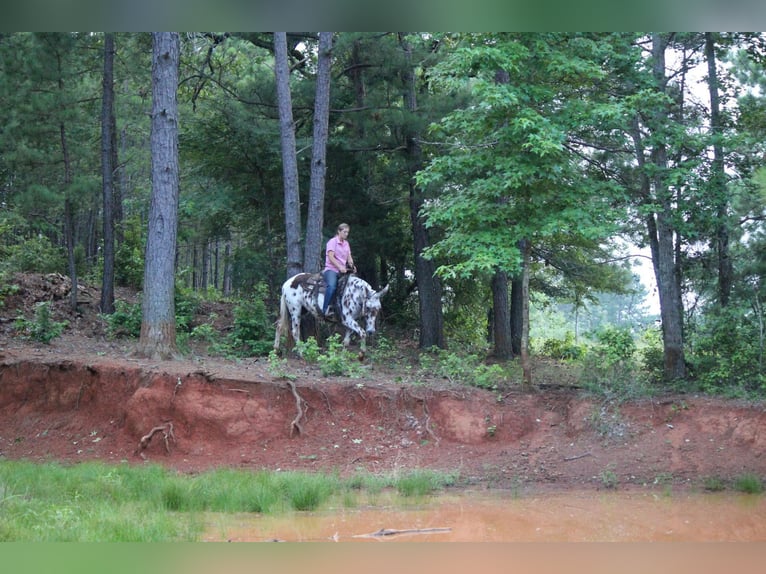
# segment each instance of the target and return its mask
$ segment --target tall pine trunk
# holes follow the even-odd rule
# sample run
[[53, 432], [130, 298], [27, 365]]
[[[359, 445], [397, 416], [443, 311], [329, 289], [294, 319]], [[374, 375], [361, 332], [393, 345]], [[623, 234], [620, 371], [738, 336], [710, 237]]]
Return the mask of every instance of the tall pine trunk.
[[[656, 139], [650, 153], [652, 175], [644, 177], [644, 194], [656, 208], [646, 218], [648, 235], [658, 290], [663, 338], [664, 375], [669, 380], [683, 379], [686, 375], [683, 341], [683, 322], [680, 269], [676, 257], [675, 241], [676, 231], [673, 224], [673, 199], [666, 178], [668, 167], [667, 149], [665, 143]], [[666, 41], [661, 34], [654, 33], [652, 37], [653, 73], [656, 89], [662, 92], [667, 91], [667, 82], [665, 60]], [[671, 120], [668, 107], [657, 107], [650, 119], [650, 130], [658, 131]], [[636, 134], [639, 166], [644, 168], [644, 154], [640, 134]]]
[[103, 272], [100, 305], [101, 313], [110, 314], [114, 312], [115, 240], [114, 227], [114, 196], [115, 166], [113, 162], [115, 156], [114, 151], [115, 138], [114, 129], [114, 90], [113, 75], [115, 48], [114, 33], [106, 33], [104, 37], [104, 65], [102, 95], [101, 137], [102, 183], [103, 201]]
[[705, 34], [705, 52], [708, 69], [708, 86], [711, 107], [710, 124], [713, 141], [713, 159], [711, 169], [711, 191], [716, 200], [716, 248], [718, 263], [718, 297], [720, 306], [724, 308], [728, 305], [731, 293], [733, 277], [733, 266], [730, 253], [728, 219], [729, 204], [726, 186], [726, 177], [724, 169], [724, 153], [722, 144], [723, 134], [723, 129], [720, 106], [719, 83], [716, 62], [716, 54], [714, 34], [709, 32]]
[[160, 359], [171, 358], [177, 356], [174, 294], [179, 188], [177, 95], [180, 47], [179, 33], [171, 32], [153, 33], [152, 73], [151, 158], [152, 189], [146, 249], [143, 300], [143, 314], [140, 337], [137, 349], [139, 355]]
[[313, 273], [319, 271], [324, 261], [322, 256], [323, 244], [324, 209], [326, 165], [326, 152], [328, 136], [330, 97], [331, 56], [333, 32], [319, 32], [319, 47], [315, 96], [311, 173], [304, 256], [304, 271]]
[[[410, 215], [413, 232], [415, 267], [415, 277], [418, 289], [420, 327], [419, 346], [423, 349], [434, 347], [445, 348], [442, 302], [442, 283], [436, 275], [435, 263], [422, 255], [430, 244], [428, 232], [421, 214], [424, 198], [422, 192], [415, 183], [414, 175], [422, 166], [422, 151], [419, 141], [419, 134], [411, 130], [406, 135], [406, 149], [409, 171], [409, 197]], [[405, 52], [408, 64], [403, 77], [405, 85], [404, 93], [406, 109], [413, 114], [417, 112], [417, 104], [415, 82], [415, 76], [411, 66], [411, 48], [404, 36], [400, 34], [400, 44]]]
[[301, 272], [303, 263], [301, 244], [301, 222], [298, 171], [296, 154], [295, 133], [293, 118], [291, 93], [289, 83], [289, 70], [287, 50], [287, 37], [286, 32], [274, 32], [275, 72], [279, 117], [281, 149], [283, 169], [284, 201], [286, 240], [287, 262], [287, 276], [289, 277]]

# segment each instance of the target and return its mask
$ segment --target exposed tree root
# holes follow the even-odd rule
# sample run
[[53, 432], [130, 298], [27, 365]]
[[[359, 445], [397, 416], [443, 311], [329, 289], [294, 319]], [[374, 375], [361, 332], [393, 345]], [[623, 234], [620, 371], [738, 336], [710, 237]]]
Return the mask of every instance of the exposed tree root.
[[428, 409], [426, 400], [424, 399], [422, 404], [424, 413], [426, 417], [425, 422], [425, 428], [428, 433], [435, 441], [437, 446], [439, 445], [441, 439], [434, 433], [430, 425], [430, 414]]
[[170, 455], [170, 449], [169, 442], [171, 439], [174, 443], [176, 439], [175, 439], [172, 422], [169, 421], [161, 425], [156, 426], [148, 433], [140, 439], [139, 446], [134, 453], [139, 455], [143, 458], [145, 458], [143, 451], [147, 448], [153, 437], [157, 433], [162, 433], [166, 451]]
[[300, 421], [303, 417], [305, 412], [303, 408], [304, 400], [298, 393], [293, 381], [286, 381], [291, 390], [296, 401], [297, 414], [291, 423], [290, 432], [290, 438], [294, 437], [294, 431], [297, 431], [298, 434], [303, 435], [304, 431]]

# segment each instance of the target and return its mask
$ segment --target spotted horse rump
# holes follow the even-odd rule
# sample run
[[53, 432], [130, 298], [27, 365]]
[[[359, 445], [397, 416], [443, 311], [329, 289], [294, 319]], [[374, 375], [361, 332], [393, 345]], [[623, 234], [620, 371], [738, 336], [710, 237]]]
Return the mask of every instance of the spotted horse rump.
[[[336, 307], [340, 313], [339, 321], [345, 329], [343, 343], [345, 347], [350, 346], [352, 335], [358, 336], [362, 353], [366, 351], [366, 339], [375, 333], [377, 317], [381, 309], [381, 298], [390, 290], [388, 285], [379, 291], [375, 291], [367, 282], [354, 275], [350, 275]], [[319, 320], [323, 319], [321, 311], [324, 299], [323, 281], [320, 274], [300, 273], [286, 280], [281, 289], [280, 311], [276, 326], [274, 348], [278, 352], [283, 332], [291, 337], [293, 342], [300, 340], [300, 318], [302, 309], [306, 310]], [[365, 325], [364, 329], [359, 325], [362, 318]]]

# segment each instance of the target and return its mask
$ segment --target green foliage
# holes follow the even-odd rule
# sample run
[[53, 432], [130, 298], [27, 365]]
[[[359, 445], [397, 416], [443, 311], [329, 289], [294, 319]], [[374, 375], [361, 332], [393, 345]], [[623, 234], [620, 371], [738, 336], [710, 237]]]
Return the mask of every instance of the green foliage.
[[50, 306], [50, 302], [39, 302], [35, 304], [34, 320], [29, 320], [21, 316], [16, 319], [15, 324], [16, 329], [26, 333], [32, 340], [46, 344], [50, 344], [52, 340], [60, 336], [68, 325], [67, 321], [58, 322], [53, 319]]
[[17, 294], [20, 290], [20, 285], [13, 283], [11, 283], [4, 279], [2, 273], [0, 273], [0, 308], [4, 307], [6, 297], [11, 296]]
[[201, 295], [193, 290], [184, 287], [176, 282], [174, 297], [176, 328], [178, 333], [189, 333], [192, 328], [191, 326], [201, 302]]
[[766, 388], [766, 373], [763, 368], [763, 358], [764, 350], [760, 345], [761, 338], [758, 324], [754, 317], [735, 308], [728, 307], [724, 309], [717, 308], [709, 310], [699, 321], [690, 325], [689, 338], [693, 351], [687, 358], [691, 366], [690, 370], [696, 382], [702, 390], [709, 393], [742, 396], [763, 392]]
[[343, 479], [338, 476], [297, 472], [244, 471], [226, 468], [193, 475], [181, 474], [157, 465], [127, 465], [112, 466], [94, 462], [65, 466], [56, 463], [38, 464], [22, 461], [1, 461], [0, 468], [0, 541], [29, 542], [33, 541], [130, 542], [196, 541], [206, 527], [198, 513], [273, 513], [317, 510], [342, 496], [346, 501], [352, 491], [378, 493], [389, 487], [405, 497], [426, 495], [456, 482], [458, 475], [419, 470], [393, 475], [373, 475], [365, 472]]
[[415, 470], [399, 479], [396, 483], [397, 492], [403, 496], [408, 497], [418, 497], [430, 495], [439, 490], [454, 483], [455, 477], [451, 475], [446, 475], [427, 470]]
[[600, 359], [604, 360], [609, 365], [613, 365], [617, 363], [633, 361], [636, 350], [636, 345], [632, 334], [629, 329], [609, 326], [596, 333], [597, 346], [593, 351], [598, 354]]
[[356, 355], [343, 346], [341, 338], [339, 334], [336, 333], [327, 339], [325, 351], [318, 355], [316, 359], [321, 371], [324, 376], [347, 376], [352, 377], [359, 376], [362, 371]]
[[141, 290], [143, 285], [145, 240], [143, 236], [139, 220], [133, 219], [124, 226], [124, 236], [123, 241], [119, 243], [115, 252], [115, 284]]
[[648, 383], [655, 385], [662, 383], [664, 378], [664, 356], [661, 330], [654, 327], [648, 327], [642, 333], [637, 346], [637, 351], [642, 369], [646, 377]]
[[4, 256], [0, 262], [0, 272], [7, 274], [16, 272], [33, 273], [66, 273], [66, 259], [64, 251], [60, 248], [53, 246], [48, 238], [41, 236], [35, 236], [24, 241], [7, 246], [3, 250]]
[[636, 344], [630, 331], [624, 328], [608, 327], [595, 334], [596, 343], [584, 358], [581, 378], [580, 382], [588, 392], [611, 401], [623, 401], [650, 395], [652, 391], [635, 358]]
[[322, 351], [317, 342], [315, 337], [309, 337], [304, 341], [300, 341], [296, 342], [296, 350], [300, 357], [308, 363], [313, 364], [318, 363]]
[[567, 360], [581, 359], [587, 352], [587, 347], [575, 341], [574, 333], [568, 330], [563, 339], [545, 339], [540, 348], [540, 353], [545, 356], [556, 359]]
[[759, 476], [751, 473], [747, 473], [736, 477], [733, 487], [737, 491], [749, 494], [758, 494], [762, 493], [764, 489], [762, 480]]
[[259, 285], [252, 296], [241, 301], [234, 309], [234, 322], [232, 331], [227, 338], [227, 344], [237, 356], [267, 356], [272, 349], [273, 345], [273, 326], [267, 311], [265, 301], [265, 286]]
[[619, 484], [619, 479], [617, 475], [614, 470], [614, 465], [610, 465], [602, 471], [599, 476], [601, 483], [604, 488], [611, 489], [616, 489]]
[[421, 371], [433, 376], [444, 378], [453, 383], [461, 384], [496, 391], [509, 384], [510, 374], [500, 364], [486, 364], [475, 354], [457, 353], [437, 348], [421, 353], [419, 358]]
[[717, 476], [712, 476], [703, 478], [703, 487], [706, 491], [715, 492], [720, 492], [726, 490], [726, 485], [725, 481], [721, 478]]
[[298, 511], [313, 511], [320, 507], [330, 496], [337, 487], [337, 480], [332, 477], [320, 474], [294, 473], [281, 473], [279, 477], [279, 486], [284, 493], [291, 507]]
[[111, 338], [119, 338], [123, 337], [138, 338], [140, 335], [142, 320], [142, 309], [140, 303], [130, 303], [123, 300], [115, 300], [115, 310], [112, 314], [102, 315], [103, 319], [106, 321], [107, 329], [107, 335]]
[[289, 373], [288, 366], [288, 362], [286, 358], [280, 357], [276, 350], [272, 349], [268, 356], [268, 370], [271, 375], [276, 378], [281, 379], [291, 380], [295, 379], [295, 376]]

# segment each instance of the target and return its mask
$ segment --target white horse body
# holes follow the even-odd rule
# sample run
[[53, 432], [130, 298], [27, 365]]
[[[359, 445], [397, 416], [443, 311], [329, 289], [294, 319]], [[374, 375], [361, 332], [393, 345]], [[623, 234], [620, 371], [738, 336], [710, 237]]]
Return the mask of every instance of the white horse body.
[[[381, 308], [380, 298], [388, 292], [389, 285], [377, 292], [366, 282], [357, 276], [350, 275], [338, 306], [341, 312], [339, 320], [346, 330], [343, 345], [349, 347], [353, 333], [359, 337], [361, 350], [365, 350], [367, 336], [375, 333], [377, 316]], [[307, 286], [310, 280], [317, 280], [316, 274], [300, 273], [286, 280], [282, 287], [280, 305], [280, 314], [277, 322], [274, 345], [274, 349], [278, 351], [283, 332], [290, 333], [294, 341], [300, 341], [300, 320], [301, 310], [305, 309], [318, 319], [322, 319], [320, 311], [322, 307], [324, 296], [323, 291], [316, 294]], [[360, 318], [365, 318], [365, 330], [359, 325]], [[290, 323], [288, 332], [288, 319]]]

